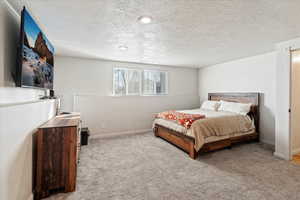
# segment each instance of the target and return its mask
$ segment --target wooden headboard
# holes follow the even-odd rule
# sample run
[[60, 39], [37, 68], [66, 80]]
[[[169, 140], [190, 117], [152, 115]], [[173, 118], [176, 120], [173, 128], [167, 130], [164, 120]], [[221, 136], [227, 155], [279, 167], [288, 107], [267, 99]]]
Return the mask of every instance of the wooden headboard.
[[208, 100], [220, 101], [220, 100], [232, 102], [245, 103], [251, 103], [252, 105], [250, 112], [248, 114], [254, 121], [256, 129], [256, 132], [258, 132], [259, 128], [259, 100], [260, 94], [258, 93], [208, 93]]

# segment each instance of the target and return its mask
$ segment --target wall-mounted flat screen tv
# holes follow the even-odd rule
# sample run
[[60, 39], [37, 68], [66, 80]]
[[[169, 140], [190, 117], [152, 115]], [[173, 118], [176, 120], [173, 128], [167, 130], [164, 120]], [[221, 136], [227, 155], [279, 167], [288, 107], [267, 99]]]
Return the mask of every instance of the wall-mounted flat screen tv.
[[25, 8], [22, 10], [21, 21], [21, 34], [20, 38], [19, 59], [19, 68], [17, 74], [17, 85], [21, 87], [29, 87], [49, 89], [53, 89], [54, 67], [54, 48], [37, 24]]

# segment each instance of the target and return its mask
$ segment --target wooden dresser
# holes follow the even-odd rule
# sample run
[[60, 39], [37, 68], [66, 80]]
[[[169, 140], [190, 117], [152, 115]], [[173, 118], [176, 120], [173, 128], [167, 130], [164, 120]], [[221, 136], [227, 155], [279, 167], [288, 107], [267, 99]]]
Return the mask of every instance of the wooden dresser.
[[40, 127], [39, 128], [34, 138], [35, 143], [34, 164], [35, 179], [34, 184], [34, 196], [36, 200], [49, 196], [53, 193], [62, 192], [70, 192], [75, 191], [76, 183], [77, 165], [79, 161], [80, 141], [80, 129], [81, 123], [79, 114], [71, 114], [69, 115], [63, 115], [57, 116], [52, 119]]

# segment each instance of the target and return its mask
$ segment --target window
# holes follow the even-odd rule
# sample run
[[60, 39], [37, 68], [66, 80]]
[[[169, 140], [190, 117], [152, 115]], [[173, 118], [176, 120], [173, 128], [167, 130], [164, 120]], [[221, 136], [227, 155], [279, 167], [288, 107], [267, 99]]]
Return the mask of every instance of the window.
[[146, 95], [162, 95], [167, 94], [167, 72], [152, 70], [144, 70], [143, 73], [143, 94]]
[[127, 72], [127, 81], [128, 85], [127, 90], [127, 95], [138, 95], [140, 94], [140, 90], [141, 78], [140, 71], [136, 70], [128, 69]]
[[143, 71], [135, 69], [119, 68], [114, 68], [113, 75], [113, 91], [114, 95], [120, 96], [129, 95], [162, 95], [167, 94], [167, 72], [160, 71], [154, 70], [143, 70]]
[[114, 89], [114, 95], [126, 95], [126, 70], [124, 69], [115, 68], [114, 71], [113, 75], [114, 77], [114, 81], [113, 85]]
[[113, 89], [114, 95], [120, 95], [118, 96], [127, 95], [139, 95], [141, 86], [140, 87], [141, 82], [141, 78], [140, 71], [135, 69], [118, 68], [114, 68], [113, 77]]

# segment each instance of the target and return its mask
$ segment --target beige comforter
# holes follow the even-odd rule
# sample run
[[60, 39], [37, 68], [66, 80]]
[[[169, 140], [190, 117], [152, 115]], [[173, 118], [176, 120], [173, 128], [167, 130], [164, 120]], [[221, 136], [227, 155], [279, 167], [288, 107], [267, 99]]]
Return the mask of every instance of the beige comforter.
[[232, 135], [236, 133], [240, 133], [247, 132], [254, 130], [255, 128], [252, 121], [249, 117], [250, 116], [238, 115], [234, 115], [230, 116], [224, 116], [208, 118], [203, 119], [195, 121], [192, 125], [190, 129], [190, 135], [195, 138], [195, 150], [198, 151], [203, 145], [205, 141], [205, 138], [212, 136], [221, 136]]

